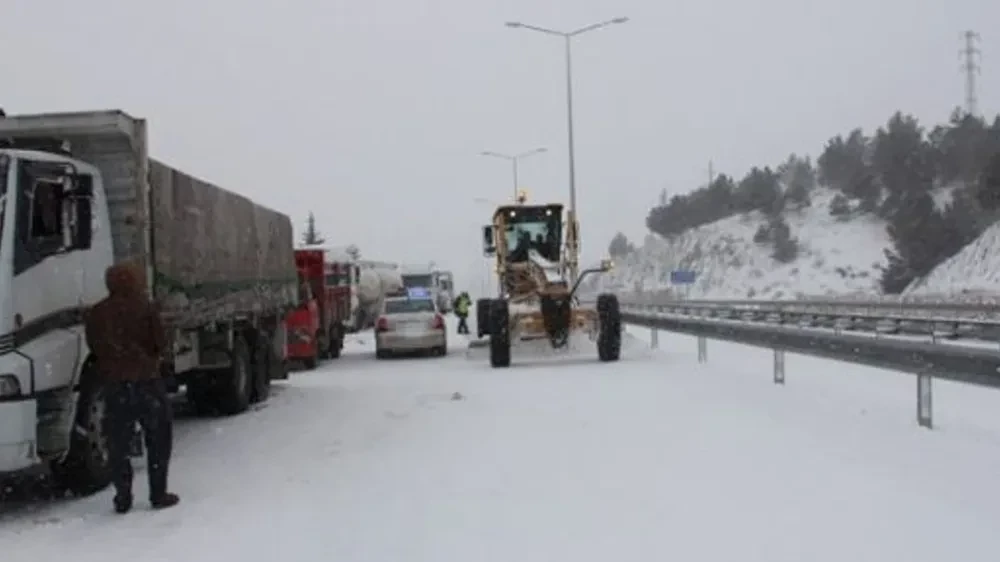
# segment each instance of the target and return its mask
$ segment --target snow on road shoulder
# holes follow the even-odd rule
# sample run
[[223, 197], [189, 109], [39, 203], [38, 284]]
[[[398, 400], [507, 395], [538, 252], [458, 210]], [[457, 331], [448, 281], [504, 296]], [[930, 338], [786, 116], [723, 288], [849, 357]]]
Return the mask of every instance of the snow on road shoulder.
[[[707, 344], [708, 363], [701, 368], [724, 374], [721, 384], [765, 386], [794, 403], [805, 403], [835, 419], [846, 417], [876, 418], [878, 422], [908, 427], [915, 424], [916, 379], [912, 374], [849, 364], [800, 354], [787, 353], [785, 361], [786, 383], [783, 387], [772, 385], [773, 352], [768, 349], [708, 339]], [[932, 383], [935, 432], [960, 433], [967, 437], [975, 436], [1000, 445], [1000, 392], [992, 389], [939, 380]], [[696, 339], [690, 336], [660, 332], [658, 354], [668, 360], [674, 356], [696, 361]], [[636, 340], [648, 345], [651, 330], [629, 325], [626, 331]], [[972, 345], [960, 341], [937, 345]], [[914, 336], [913, 341], [927, 341]]]
[[194, 562], [295, 560], [300, 561], [415, 562], [729, 560], [746, 562], [941, 561], [961, 553], [962, 562], [993, 561], [1000, 543], [994, 524], [1000, 517], [1000, 495], [993, 484], [1000, 457], [997, 446], [955, 431], [928, 432], [902, 420], [830, 414], [852, 401], [851, 395], [811, 393], [789, 362], [789, 386], [777, 389], [757, 374], [769, 364], [709, 342], [709, 364], [698, 365], [690, 338], [685, 349], [672, 347], [678, 339], [661, 337], [666, 351], [650, 352], [638, 344], [628, 345], [622, 363], [598, 363], [595, 352], [557, 358], [515, 357], [515, 369], [490, 369], [487, 360], [461, 353], [457, 338], [447, 358], [377, 361], [363, 344], [325, 367], [284, 382], [268, 407], [242, 417], [185, 422], [172, 477], [185, 503], [158, 514], [140, 509], [124, 518], [109, 514], [110, 492], [47, 510], [43, 523], [26, 519], [1, 523], [0, 544], [23, 560], [58, 560], [71, 548], [75, 562], [105, 561], [111, 558]]

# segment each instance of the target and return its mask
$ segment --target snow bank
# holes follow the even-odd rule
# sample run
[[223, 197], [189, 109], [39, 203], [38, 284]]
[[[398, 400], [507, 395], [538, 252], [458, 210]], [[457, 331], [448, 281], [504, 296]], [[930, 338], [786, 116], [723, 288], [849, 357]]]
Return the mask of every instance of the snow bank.
[[800, 211], [786, 211], [785, 218], [800, 247], [798, 258], [786, 265], [771, 258], [772, 245], [753, 243], [754, 234], [765, 219], [759, 212], [731, 217], [688, 231], [669, 241], [650, 234], [642, 247], [626, 258], [617, 262], [615, 270], [600, 276], [595, 289], [617, 291], [656, 291], [670, 288], [670, 270], [696, 270], [698, 279], [684, 294], [691, 298], [750, 298], [773, 299], [853, 293], [868, 294], [879, 292], [879, 277], [885, 262], [884, 250], [891, 247], [884, 222], [871, 216], [857, 216], [843, 221], [829, 215], [829, 207], [834, 191], [819, 187], [813, 194], [811, 206]]
[[923, 296], [972, 296], [979, 295], [994, 296], [1000, 293], [1000, 221], [990, 227], [973, 242], [962, 249], [959, 253], [940, 264], [926, 277], [916, 281], [904, 292], [908, 295]]

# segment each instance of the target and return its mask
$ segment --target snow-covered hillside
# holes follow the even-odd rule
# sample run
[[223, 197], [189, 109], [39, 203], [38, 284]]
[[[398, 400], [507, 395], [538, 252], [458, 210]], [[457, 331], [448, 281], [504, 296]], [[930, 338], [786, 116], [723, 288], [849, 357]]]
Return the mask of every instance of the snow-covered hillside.
[[685, 288], [670, 285], [670, 270], [694, 270], [698, 278], [685, 295], [691, 298], [753, 298], [770, 299], [793, 298], [798, 295], [816, 295], [879, 292], [880, 269], [885, 263], [884, 250], [891, 247], [884, 222], [867, 215], [840, 220], [830, 215], [829, 208], [834, 192], [820, 188], [813, 192], [811, 206], [799, 211], [786, 211], [784, 216], [800, 247], [797, 259], [785, 265], [772, 258], [772, 245], [753, 243], [754, 233], [766, 220], [759, 212], [734, 216], [685, 232], [669, 241], [655, 235], [647, 236], [644, 245], [625, 259], [618, 262], [615, 270], [600, 277], [597, 289], [621, 291], [652, 291]]
[[959, 253], [938, 265], [928, 276], [913, 283], [904, 294], [916, 296], [995, 295], [1000, 292], [1000, 221], [990, 227], [973, 242], [962, 249]]

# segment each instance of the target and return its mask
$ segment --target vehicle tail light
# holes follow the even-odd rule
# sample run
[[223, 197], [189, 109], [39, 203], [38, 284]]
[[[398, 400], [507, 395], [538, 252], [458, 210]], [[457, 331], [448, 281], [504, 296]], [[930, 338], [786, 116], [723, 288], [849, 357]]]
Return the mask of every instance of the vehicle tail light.
[[439, 314], [435, 314], [435, 316], [432, 324], [432, 328], [441, 330], [445, 329], [445, 325], [443, 317]]
[[389, 326], [388, 319], [384, 317], [379, 317], [376, 324], [376, 332], [386, 332], [389, 330]]

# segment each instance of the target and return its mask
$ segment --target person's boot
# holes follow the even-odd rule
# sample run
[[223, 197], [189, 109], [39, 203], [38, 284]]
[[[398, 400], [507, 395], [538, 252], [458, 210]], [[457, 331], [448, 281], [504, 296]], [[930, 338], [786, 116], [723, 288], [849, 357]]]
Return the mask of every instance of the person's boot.
[[165, 509], [176, 505], [181, 501], [178, 495], [171, 493], [165, 493], [157, 497], [151, 498], [150, 503], [154, 509]]
[[131, 494], [117, 493], [113, 499], [114, 511], [119, 514], [124, 514], [129, 512], [133, 505], [133, 498]]

